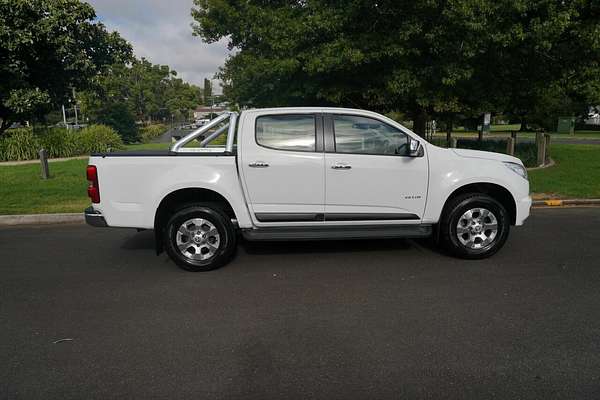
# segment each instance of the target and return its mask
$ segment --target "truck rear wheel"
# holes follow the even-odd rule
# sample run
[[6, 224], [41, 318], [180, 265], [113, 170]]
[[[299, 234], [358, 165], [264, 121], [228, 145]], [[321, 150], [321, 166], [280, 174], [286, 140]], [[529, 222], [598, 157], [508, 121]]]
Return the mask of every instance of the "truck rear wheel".
[[166, 250], [171, 259], [182, 269], [193, 272], [213, 270], [226, 264], [234, 253], [236, 244], [236, 234], [231, 220], [227, 217], [221, 209], [214, 205], [190, 205], [182, 207], [169, 218], [164, 233], [164, 241]]
[[507, 239], [510, 227], [509, 215], [503, 205], [491, 197], [485, 194], [472, 194], [462, 195], [450, 200], [446, 207], [440, 223], [440, 238], [445, 248], [455, 256], [468, 259], [480, 259], [488, 257], [496, 253], [503, 246]]

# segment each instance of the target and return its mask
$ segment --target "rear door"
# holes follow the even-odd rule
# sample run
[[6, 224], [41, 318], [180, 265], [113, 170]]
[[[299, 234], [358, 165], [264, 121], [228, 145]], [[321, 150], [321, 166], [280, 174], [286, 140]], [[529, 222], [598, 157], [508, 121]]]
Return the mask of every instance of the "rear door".
[[423, 215], [428, 185], [428, 165], [426, 155], [419, 157], [411, 157], [407, 156], [409, 136], [398, 128], [376, 118], [357, 115], [330, 114], [325, 116], [325, 173], [326, 179], [325, 224], [347, 223], [351, 221], [370, 221], [370, 223], [419, 223]]
[[248, 201], [254, 224], [262, 226], [322, 224], [325, 192], [322, 114], [313, 112], [297, 113], [296, 112], [251, 113], [244, 121], [243, 146], [241, 150], [241, 168]]

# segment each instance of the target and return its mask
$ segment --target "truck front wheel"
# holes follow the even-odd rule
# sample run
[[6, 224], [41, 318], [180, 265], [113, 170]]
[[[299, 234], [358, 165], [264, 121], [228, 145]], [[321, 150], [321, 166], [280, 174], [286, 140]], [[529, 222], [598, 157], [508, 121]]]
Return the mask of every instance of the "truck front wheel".
[[489, 257], [498, 251], [504, 244], [508, 236], [510, 225], [509, 215], [502, 204], [486, 194], [465, 194], [450, 200], [446, 206], [440, 222], [440, 238], [445, 248], [451, 253], [459, 257], [469, 259], [479, 259]]
[[236, 244], [236, 236], [234, 228], [229, 218], [218, 207], [210, 205], [202, 205], [192, 206], [188, 205], [179, 209], [170, 217], [164, 230], [164, 241], [166, 250], [171, 259], [182, 269], [195, 272], [212, 270], [221, 267], [229, 261], [234, 252]]

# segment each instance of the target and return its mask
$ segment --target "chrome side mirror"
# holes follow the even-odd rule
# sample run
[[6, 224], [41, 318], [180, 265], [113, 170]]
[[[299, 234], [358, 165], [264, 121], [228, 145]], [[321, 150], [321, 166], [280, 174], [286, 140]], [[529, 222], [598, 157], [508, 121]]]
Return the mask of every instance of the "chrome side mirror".
[[417, 140], [411, 138], [410, 140], [409, 138], [409, 149], [408, 156], [413, 157], [417, 157], [421, 156], [422, 151], [422, 147], [420, 142]]

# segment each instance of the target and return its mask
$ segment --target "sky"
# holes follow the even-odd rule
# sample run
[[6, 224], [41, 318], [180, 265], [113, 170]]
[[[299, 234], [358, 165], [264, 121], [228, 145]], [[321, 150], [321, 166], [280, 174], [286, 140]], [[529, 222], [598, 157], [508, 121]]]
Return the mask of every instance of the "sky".
[[[192, 0], [86, 0], [95, 8], [98, 19], [106, 25], [109, 30], [116, 30], [124, 38], [132, 44], [135, 55], [139, 58], [144, 57], [155, 64], [167, 65], [177, 71], [179, 77], [190, 83], [202, 86], [204, 78], [212, 79], [214, 74], [223, 63], [228, 54], [226, 41], [210, 44], [205, 43], [201, 38], [192, 35], [191, 24], [193, 20], [189, 12], [193, 5]], [[217, 81], [213, 81], [214, 90], [219, 93], [220, 89]]]

